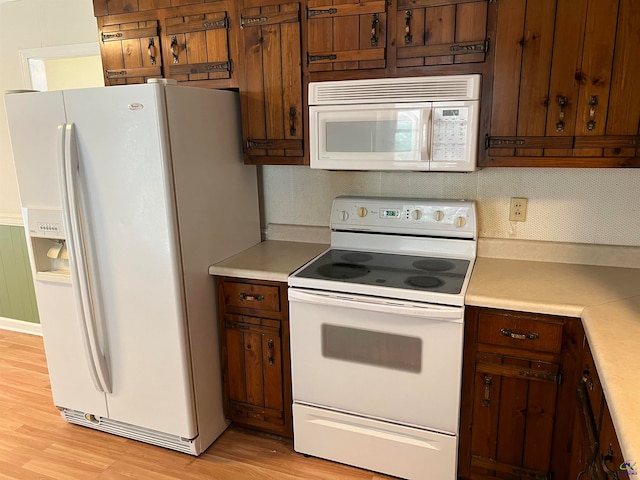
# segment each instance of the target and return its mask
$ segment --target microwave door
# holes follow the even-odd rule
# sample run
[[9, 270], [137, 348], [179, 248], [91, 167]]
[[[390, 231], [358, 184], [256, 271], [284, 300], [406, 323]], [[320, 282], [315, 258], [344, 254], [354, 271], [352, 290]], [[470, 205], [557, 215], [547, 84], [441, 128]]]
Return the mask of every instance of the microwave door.
[[428, 102], [417, 104], [396, 104], [317, 106], [310, 107], [310, 126], [311, 168], [346, 170], [428, 170], [429, 128], [424, 126], [429, 122], [431, 108]]

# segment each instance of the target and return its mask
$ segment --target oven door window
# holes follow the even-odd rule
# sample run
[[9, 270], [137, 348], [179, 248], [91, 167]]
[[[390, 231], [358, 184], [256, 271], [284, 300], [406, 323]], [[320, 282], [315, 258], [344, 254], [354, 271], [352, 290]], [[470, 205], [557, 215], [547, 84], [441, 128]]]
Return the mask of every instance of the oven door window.
[[422, 362], [422, 343], [421, 338], [390, 333], [373, 331], [328, 324], [323, 324], [322, 329], [322, 356], [329, 358], [416, 373], [420, 373]]

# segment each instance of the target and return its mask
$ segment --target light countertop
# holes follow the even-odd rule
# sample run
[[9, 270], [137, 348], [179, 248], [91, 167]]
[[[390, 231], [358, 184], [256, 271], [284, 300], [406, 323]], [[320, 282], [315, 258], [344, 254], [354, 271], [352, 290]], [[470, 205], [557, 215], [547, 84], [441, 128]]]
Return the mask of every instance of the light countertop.
[[274, 281], [287, 282], [288, 275], [328, 248], [329, 244], [267, 240], [223, 261], [209, 267], [209, 274], [213, 275]]
[[[637, 399], [638, 388], [636, 384], [637, 373], [640, 367], [640, 268], [629, 268], [487, 257], [477, 257], [465, 302], [469, 305], [581, 318], [591, 348], [625, 460], [640, 462], [640, 403]], [[268, 240], [210, 267], [209, 274], [286, 282], [288, 275], [328, 248], [329, 244]]]
[[464, 303], [470, 305], [576, 317], [581, 318], [600, 378], [625, 460], [640, 462], [640, 408], [637, 381], [640, 364], [640, 269], [478, 257]]

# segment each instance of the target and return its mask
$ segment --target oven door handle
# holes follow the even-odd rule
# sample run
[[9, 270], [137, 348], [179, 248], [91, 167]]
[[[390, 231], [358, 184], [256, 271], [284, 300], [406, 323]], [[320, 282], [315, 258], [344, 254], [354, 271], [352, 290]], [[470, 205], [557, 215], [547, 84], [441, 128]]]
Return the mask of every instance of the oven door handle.
[[289, 288], [288, 295], [289, 302], [296, 301], [306, 303], [362, 310], [423, 318], [434, 320], [463, 323], [464, 307], [451, 307], [438, 305], [388, 300], [371, 297], [342, 295], [307, 291], [301, 289]]

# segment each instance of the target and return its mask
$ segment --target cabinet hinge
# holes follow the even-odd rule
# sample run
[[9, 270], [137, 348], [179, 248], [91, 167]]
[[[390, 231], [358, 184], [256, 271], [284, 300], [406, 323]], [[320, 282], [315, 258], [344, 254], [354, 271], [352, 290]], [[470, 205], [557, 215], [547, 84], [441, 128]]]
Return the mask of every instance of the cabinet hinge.
[[202, 23], [203, 28], [206, 29], [229, 29], [229, 22], [228, 17], [224, 17], [226, 18], [220, 20], [214, 21], [206, 21]]
[[241, 18], [240, 25], [240, 29], [244, 28], [245, 25], [249, 25], [257, 23], [262, 23], [267, 21], [269, 17], [253, 17]]
[[308, 53], [307, 54], [307, 64], [309, 64], [312, 62], [326, 60], [335, 60], [337, 59], [337, 55], [333, 54], [325, 55], [312, 55]]
[[473, 52], [486, 53], [488, 49], [489, 45], [488, 39], [485, 39], [485, 41], [481, 43], [473, 44], [454, 44], [449, 47], [450, 51], [455, 52], [460, 52], [464, 51]]
[[335, 8], [325, 9], [326, 10], [309, 9], [307, 6], [307, 19], [317, 15], [332, 15], [338, 12], [339, 11]]

